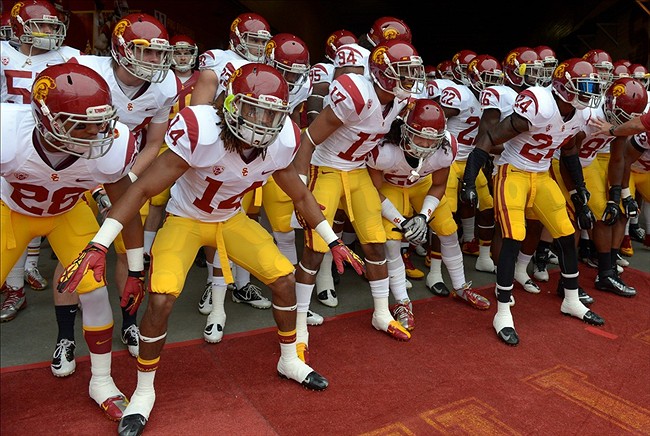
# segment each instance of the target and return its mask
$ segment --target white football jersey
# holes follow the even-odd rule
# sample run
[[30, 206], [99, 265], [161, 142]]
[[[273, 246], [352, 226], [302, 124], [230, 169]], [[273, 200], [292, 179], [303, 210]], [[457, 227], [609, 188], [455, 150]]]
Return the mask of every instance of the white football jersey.
[[609, 153], [611, 143], [615, 138], [606, 134], [596, 134], [598, 129], [590, 124], [589, 120], [596, 118], [605, 119], [605, 118], [602, 106], [597, 108], [588, 108], [584, 109], [587, 121], [585, 125], [582, 128], [586, 136], [583, 140], [579, 151], [579, 155], [582, 167], [585, 167], [592, 163], [599, 153]]
[[219, 82], [214, 99], [221, 93], [222, 85], [227, 82], [230, 75], [226, 76], [223, 76], [224, 70], [228, 62], [234, 61], [237, 66], [235, 67], [231, 66], [230, 74], [237, 68], [242, 65], [250, 62], [234, 51], [229, 49], [226, 50], [214, 49], [202, 53], [199, 57], [199, 70], [204, 70], [208, 69], [213, 71], [218, 79]]
[[40, 217], [60, 215], [71, 209], [80, 199], [85, 191], [92, 189], [100, 184], [116, 182], [127, 174], [133, 165], [137, 152], [135, 141], [132, 135], [124, 124], [118, 122], [116, 126], [116, 137], [107, 155], [94, 159], [80, 158], [57, 151], [56, 156], [67, 156], [57, 164], [52, 164], [49, 157], [55, 153], [46, 152], [34, 138], [36, 124], [29, 105], [2, 104], [0, 112], [1, 120], [1, 140], [2, 146], [0, 150], [1, 184], [0, 198], [12, 210], [25, 215]]
[[465, 161], [474, 147], [474, 142], [477, 135], [482, 111], [478, 100], [471, 90], [466, 85], [453, 84], [443, 89], [439, 101], [442, 106], [458, 110], [458, 115], [449, 117], [447, 121], [447, 130], [457, 138], [458, 142], [458, 154], [455, 160]]
[[267, 147], [265, 155], [254, 154], [248, 159], [243, 158], [239, 153], [226, 150], [220, 136], [221, 130], [220, 126], [221, 121], [214, 108], [208, 105], [188, 106], [180, 112], [170, 124], [165, 140], [171, 150], [187, 162], [191, 167], [172, 185], [170, 198], [166, 211], [172, 214], [205, 222], [219, 222], [226, 221], [240, 211], [242, 198], [248, 192], [262, 186], [274, 171], [286, 168], [292, 162], [300, 143], [300, 128], [287, 117], [282, 130], [274, 142]]
[[120, 122], [125, 123], [137, 139], [140, 148], [144, 129], [150, 122], [163, 123], [168, 121], [171, 108], [175, 103], [182, 88], [181, 84], [170, 70], [164, 81], [160, 83], [143, 83], [142, 92], [137, 94], [132, 98], [128, 97], [122, 90], [116, 79], [111, 57], [86, 55], [71, 59], [71, 62], [75, 62], [89, 67], [100, 74], [107, 82], [112, 92], [113, 104], [117, 111]]
[[383, 171], [383, 179], [386, 183], [397, 186], [408, 187], [415, 185], [424, 181], [427, 176], [442, 168], [449, 168], [454, 160], [457, 153], [458, 146], [456, 138], [448, 132], [445, 132], [446, 141], [447, 143], [445, 147], [438, 150], [423, 161], [420, 166], [416, 176], [414, 173], [415, 168], [410, 165], [406, 158], [406, 153], [397, 145], [385, 141], [379, 146], [372, 150], [367, 160], [368, 167]]
[[6, 102], [26, 104], [31, 103], [31, 89], [36, 75], [49, 66], [67, 62], [70, 58], [78, 56], [82, 53], [79, 50], [66, 46], [37, 55], [27, 56], [11, 45], [6, 40], [0, 43], [0, 91], [1, 95], [0, 102]]
[[646, 173], [650, 172], [650, 142], [648, 132], [644, 132], [633, 136], [632, 141], [633, 146], [639, 151], [644, 150], [643, 153], [631, 166], [632, 171], [639, 173]]
[[504, 150], [501, 155], [500, 164], [508, 163], [521, 170], [531, 172], [543, 172], [549, 169], [554, 152], [571, 137], [576, 135], [586, 124], [586, 114], [584, 110], [580, 111], [576, 110], [571, 119], [565, 122], [558, 108], [551, 91], [547, 88], [534, 86], [519, 93], [513, 107], [515, 113], [527, 119], [530, 124], [530, 129], [504, 143]]
[[408, 103], [408, 98], [400, 101], [396, 98], [388, 105], [383, 108], [374, 89], [373, 82], [358, 74], [343, 74], [333, 81], [329, 88], [330, 104], [334, 114], [345, 123], [315, 148], [311, 161], [312, 165], [332, 167], [340, 170], [347, 171], [365, 167], [367, 154], [376, 146], [384, 135], [390, 130], [391, 124]]
[[456, 83], [449, 79], [437, 78], [439, 79], [434, 79], [427, 82], [426, 86], [426, 90], [428, 98], [435, 99], [439, 98], [441, 94], [442, 89], [451, 86], [455, 85]]

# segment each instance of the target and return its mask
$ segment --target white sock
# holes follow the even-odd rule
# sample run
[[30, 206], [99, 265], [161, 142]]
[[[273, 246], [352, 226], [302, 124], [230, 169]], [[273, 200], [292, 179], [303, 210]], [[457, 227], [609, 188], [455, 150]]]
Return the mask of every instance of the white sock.
[[471, 217], [469, 218], [461, 218], [461, 222], [463, 230], [463, 236], [462, 238], [463, 242], [468, 242], [472, 241], [475, 237], [475, 217]]
[[335, 287], [332, 275], [331, 268], [333, 260], [332, 256], [331, 251], [327, 251], [324, 255], [323, 259], [320, 265], [318, 272], [316, 276], [316, 292], [319, 293], [322, 291], [330, 289], [335, 289]]
[[151, 254], [151, 250], [156, 233], [155, 231], [144, 231], [144, 253], [149, 254]]
[[156, 370], [151, 371], [138, 371], [137, 384], [136, 389], [124, 414], [125, 415], [130, 415], [139, 414], [148, 419], [154, 404], [156, 395], [155, 396], [154, 382]]

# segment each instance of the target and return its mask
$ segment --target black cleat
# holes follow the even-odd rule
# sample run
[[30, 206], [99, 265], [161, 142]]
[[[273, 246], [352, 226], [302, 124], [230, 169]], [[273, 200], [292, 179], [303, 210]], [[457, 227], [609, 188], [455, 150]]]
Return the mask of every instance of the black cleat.
[[[324, 377], [315, 371], [311, 371], [307, 376], [300, 384], [307, 389], [317, 391], [321, 391], [327, 388], [329, 384], [328, 380]], [[282, 378], [288, 379], [288, 377], [278, 371], [278, 375]]]
[[142, 415], [140, 414], [124, 415], [119, 423], [118, 428], [118, 435], [123, 436], [138, 436], [142, 434], [147, 421], [147, 419]]
[[[579, 286], [578, 290], [578, 294], [580, 302], [585, 306], [589, 306], [594, 303], [594, 298], [589, 295], [585, 292], [583, 288]], [[556, 292], [562, 298], [564, 298], [564, 288], [560, 279]]]
[[595, 282], [595, 288], [602, 291], [611, 292], [617, 295], [630, 298], [636, 295], [636, 291], [635, 288], [627, 286], [620, 278], [615, 275], [603, 277], [597, 276]]
[[332, 262], [331, 271], [333, 281], [334, 285], [338, 285], [340, 282], [340, 275], [337, 269], [336, 263]]
[[497, 333], [498, 338], [508, 346], [517, 346], [519, 343], [519, 339], [517, 334], [514, 328], [510, 327], [505, 327]]
[[428, 285], [427, 287], [434, 295], [442, 297], [448, 297], [450, 294], [450, 292], [446, 285], [442, 282], [437, 283], [430, 287]]
[[[593, 311], [589, 310], [583, 315], [582, 320], [584, 322], [591, 325], [597, 326], [601, 326], [605, 324], [605, 320]], [[568, 316], [574, 316], [569, 313], [562, 312], [563, 315]]]

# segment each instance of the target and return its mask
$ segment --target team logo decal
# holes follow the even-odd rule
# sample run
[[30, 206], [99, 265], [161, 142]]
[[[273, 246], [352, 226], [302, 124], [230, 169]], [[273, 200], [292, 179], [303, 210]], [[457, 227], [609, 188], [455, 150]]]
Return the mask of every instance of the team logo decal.
[[34, 101], [45, 101], [50, 89], [56, 88], [56, 84], [52, 78], [48, 76], [42, 76], [37, 79], [33, 86], [32, 99]]
[[265, 48], [265, 55], [268, 57], [273, 58], [274, 51], [277, 45], [277, 43], [273, 40], [269, 40], [266, 45]]
[[626, 91], [626, 88], [624, 84], [615, 84], [612, 88], [611, 92], [614, 97], [618, 97], [622, 95], [625, 95]]
[[13, 7], [10, 13], [12, 18], [13, 16], [14, 18], [18, 16], [22, 7], [24, 6], [24, 3], [22, 2], [17, 2]]
[[125, 31], [127, 27], [131, 26], [131, 22], [128, 20], [124, 19], [120, 21], [116, 24], [113, 33], [116, 37], [117, 36], [121, 37]]
[[379, 46], [381, 47], [376, 48], [372, 54], [372, 59], [376, 64], [381, 65], [385, 64], [385, 54], [387, 50], [387, 47], [383, 46]]
[[399, 34], [399, 32], [395, 29], [391, 27], [387, 28], [383, 30], [383, 35], [384, 39], [389, 40], [395, 39]]
[[553, 74], [553, 77], [558, 79], [564, 77], [565, 71], [568, 64], [565, 62], [563, 62], [556, 68]]
[[231, 32], [235, 32], [238, 26], [241, 21], [241, 19], [240, 18], [236, 18], [232, 23], [230, 29]]

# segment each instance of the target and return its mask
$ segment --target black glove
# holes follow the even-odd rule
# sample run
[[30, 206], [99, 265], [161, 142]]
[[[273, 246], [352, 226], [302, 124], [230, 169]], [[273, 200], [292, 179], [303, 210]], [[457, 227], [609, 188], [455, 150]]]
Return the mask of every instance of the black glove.
[[477, 207], [478, 203], [478, 196], [475, 185], [470, 185], [461, 180], [461, 187], [459, 195], [461, 202], [466, 203], [473, 208]]
[[571, 194], [571, 198], [576, 212], [576, 222], [580, 230], [588, 230], [592, 229], [596, 219], [588, 204], [590, 194], [584, 185], [577, 187], [575, 193]]
[[605, 224], [609, 226], [614, 225], [617, 221], [621, 214], [621, 211], [619, 207], [621, 192], [621, 185], [612, 185], [609, 191], [609, 200], [606, 205], [603, 215], [601, 219]]
[[633, 196], [629, 196], [622, 199], [622, 203], [624, 210], [625, 216], [629, 219], [638, 217], [639, 211], [639, 207], [636, 201]]

